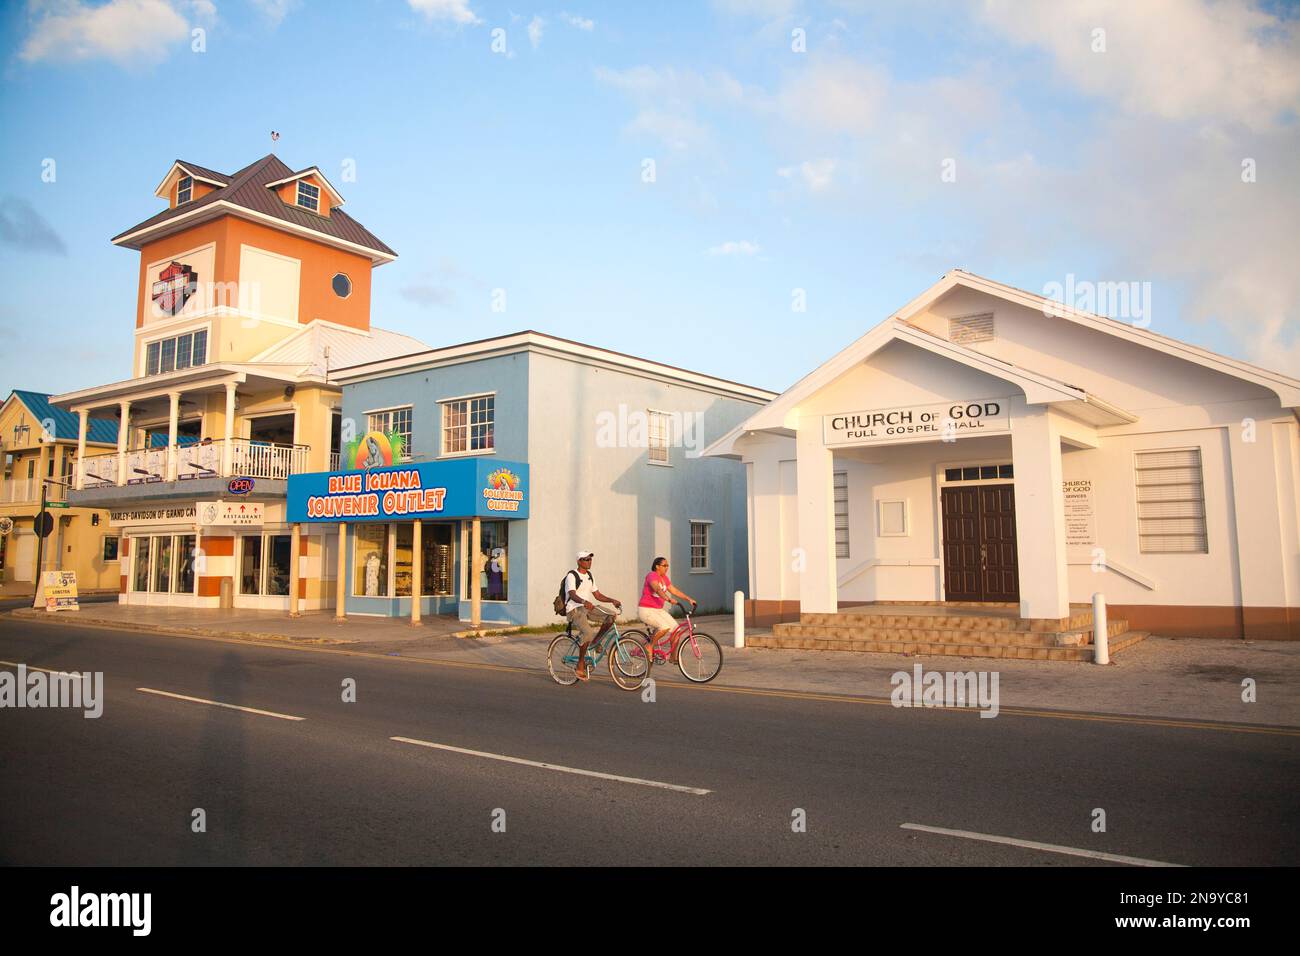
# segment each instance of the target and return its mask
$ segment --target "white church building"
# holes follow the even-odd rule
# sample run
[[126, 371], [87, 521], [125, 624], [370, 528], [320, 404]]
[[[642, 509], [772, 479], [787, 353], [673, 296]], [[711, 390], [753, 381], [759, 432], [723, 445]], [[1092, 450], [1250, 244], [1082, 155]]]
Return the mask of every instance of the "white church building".
[[755, 622], [828, 623], [876, 605], [938, 605], [949, 614], [956, 608], [1000, 607], [1029, 630], [1066, 630], [1096, 591], [1128, 626], [1161, 635], [1300, 639], [1300, 381], [956, 269], [897, 312], [770, 402], [703, 452], [745, 462], [748, 502], [749, 618]]

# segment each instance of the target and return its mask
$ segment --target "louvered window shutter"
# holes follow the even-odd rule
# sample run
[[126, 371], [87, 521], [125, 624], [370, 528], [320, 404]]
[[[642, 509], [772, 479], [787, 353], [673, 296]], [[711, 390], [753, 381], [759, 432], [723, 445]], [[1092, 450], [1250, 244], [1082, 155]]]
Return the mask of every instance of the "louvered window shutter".
[[1201, 454], [1199, 449], [1139, 451], [1135, 455], [1139, 539], [1141, 552], [1181, 554], [1208, 553]]

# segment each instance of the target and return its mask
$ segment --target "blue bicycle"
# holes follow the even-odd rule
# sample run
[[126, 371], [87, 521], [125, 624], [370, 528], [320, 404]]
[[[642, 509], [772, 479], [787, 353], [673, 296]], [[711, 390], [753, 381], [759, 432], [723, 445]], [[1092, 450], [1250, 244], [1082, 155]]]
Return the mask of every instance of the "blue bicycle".
[[[607, 653], [610, 676], [621, 689], [632, 691], [639, 689], [649, 674], [652, 662], [646, 648], [649, 637], [647, 633], [633, 628], [621, 634], [615, 621], [602, 636], [588, 647], [586, 659], [588, 673]], [[573, 633], [571, 624], [550, 643], [548, 650], [548, 671], [557, 684], [568, 686], [578, 681], [577, 668], [580, 643]]]

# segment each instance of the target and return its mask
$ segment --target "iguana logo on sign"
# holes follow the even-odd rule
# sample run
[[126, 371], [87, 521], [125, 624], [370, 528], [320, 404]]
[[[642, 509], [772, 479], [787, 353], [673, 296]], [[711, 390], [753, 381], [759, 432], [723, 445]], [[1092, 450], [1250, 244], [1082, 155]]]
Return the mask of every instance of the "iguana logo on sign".
[[173, 316], [180, 312], [190, 297], [197, 289], [197, 276], [190, 266], [173, 261], [160, 273], [159, 279], [152, 284], [152, 300], [157, 311], [163, 315]]

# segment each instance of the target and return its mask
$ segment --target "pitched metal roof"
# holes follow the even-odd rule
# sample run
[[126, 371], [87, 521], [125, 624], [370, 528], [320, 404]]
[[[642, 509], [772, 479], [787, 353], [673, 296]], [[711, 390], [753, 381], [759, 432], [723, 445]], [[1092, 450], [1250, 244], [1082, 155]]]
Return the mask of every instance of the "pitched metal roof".
[[[52, 421], [53, 425], [49, 430], [56, 440], [77, 440], [79, 433], [79, 423], [78, 416], [68, 411], [52, 406], [49, 401], [51, 394], [22, 390], [14, 390], [11, 395], [19, 398], [39, 422]], [[87, 442], [93, 443], [116, 445], [118, 436], [118, 421], [114, 419], [92, 417], [88, 421]]]
[[228, 185], [230, 181], [230, 177], [224, 174], [190, 162], [177, 159], [174, 165], [178, 165], [185, 169], [195, 176], [206, 179], [210, 179]]
[[[113, 238], [112, 243], [139, 250], [150, 237], [144, 233], [156, 234], [174, 220], [188, 220], [208, 207], [215, 207], [211, 212], [218, 213], [221, 203], [227, 203], [379, 254], [383, 259], [396, 258], [396, 253], [357, 221], [336, 206], [326, 215], [320, 215], [282, 201], [267, 185], [294, 175], [294, 171], [272, 153], [230, 176], [204, 169], [203, 174], [226, 180], [227, 184], [213, 189], [201, 197], [176, 207], [165, 210], [131, 227]], [[181, 163], [186, 168], [198, 172], [203, 168]]]

